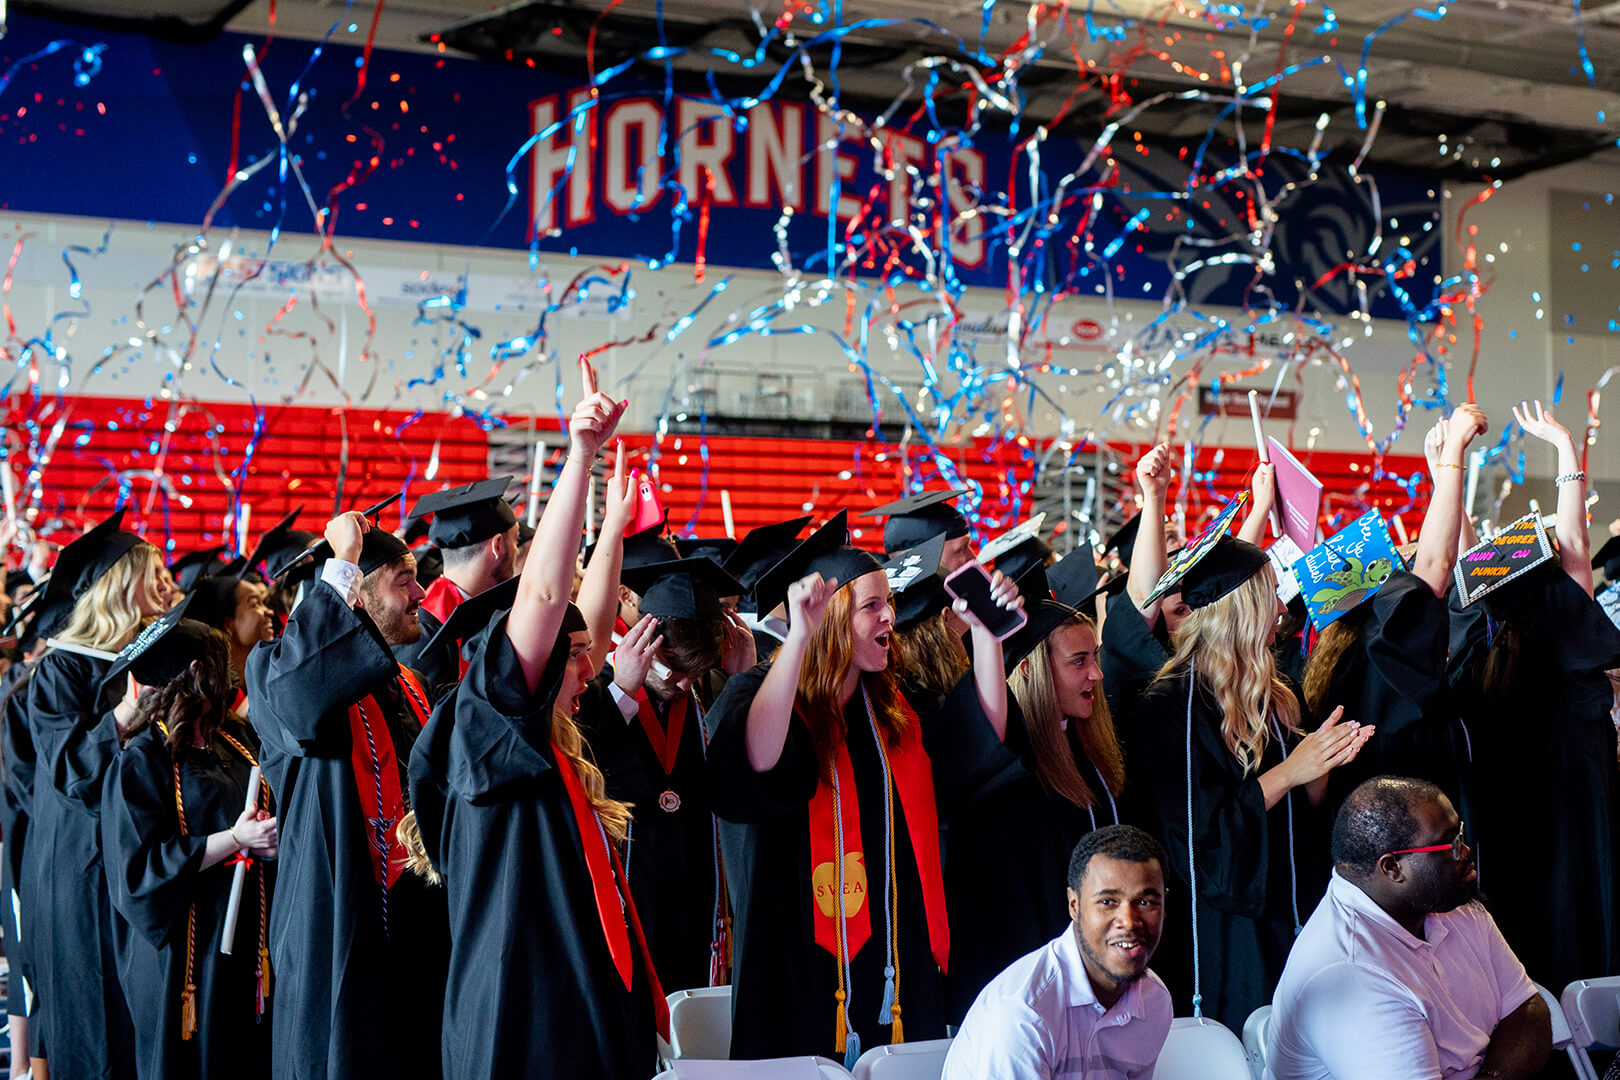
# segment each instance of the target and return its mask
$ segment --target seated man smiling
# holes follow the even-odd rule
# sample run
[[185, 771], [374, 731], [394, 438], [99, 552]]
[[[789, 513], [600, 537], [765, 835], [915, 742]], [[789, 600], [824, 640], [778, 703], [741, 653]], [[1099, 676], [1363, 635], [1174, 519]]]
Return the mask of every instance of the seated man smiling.
[[1379, 776], [1357, 787], [1338, 811], [1331, 839], [1335, 868], [1329, 889], [1296, 941], [1275, 995], [1269, 1034], [1268, 1079], [1273, 1080], [1441, 1080], [1469, 1077], [1521, 1080], [1539, 1073], [1551, 1049], [1550, 1014], [1524, 970], [1479, 899], [1475, 866], [1462, 823], [1446, 796], [1433, 783]]
[[971, 1006], [947, 1057], [942, 1080], [1010, 1080], [1028, 1078], [1082, 1078], [1086, 1080], [1135, 1080], [1150, 1077], [1171, 1026], [1172, 1005], [1168, 989], [1147, 967], [1160, 938], [1163, 914], [1165, 854], [1157, 841], [1137, 827], [1117, 825], [1094, 830], [1079, 841], [1070, 860], [1067, 893], [1072, 927], [1044, 946], [1014, 962], [984, 988]]

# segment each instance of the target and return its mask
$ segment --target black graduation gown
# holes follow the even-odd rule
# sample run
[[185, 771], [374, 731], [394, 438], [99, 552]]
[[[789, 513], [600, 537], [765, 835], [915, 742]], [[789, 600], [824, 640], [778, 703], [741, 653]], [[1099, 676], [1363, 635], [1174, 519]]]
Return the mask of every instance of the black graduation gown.
[[[36, 763], [34, 747], [27, 723], [27, 693], [33, 665], [16, 665], [8, 674], [3, 692], [4, 701], [0, 716], [0, 855], [0, 918], [9, 968], [7, 1012], [14, 1017], [28, 1016], [24, 980], [33, 985], [35, 978], [27, 947], [32, 944], [34, 929], [29, 919], [33, 901], [32, 881], [23, 874], [24, 855], [28, 838]], [[30, 1026], [30, 1041], [34, 1042], [34, 1030]]]
[[441, 621], [424, 609], [417, 612], [423, 635], [415, 642], [393, 646], [392, 651], [397, 662], [419, 674], [424, 685], [435, 700], [460, 678], [459, 653], [455, 643], [442, 643], [436, 648], [429, 647], [434, 635], [442, 626]]
[[1334, 670], [1318, 714], [1308, 726], [1317, 727], [1335, 707], [1344, 706], [1343, 720], [1377, 725], [1377, 731], [1351, 764], [1335, 769], [1329, 776], [1329, 796], [1322, 810], [1330, 817], [1355, 787], [1375, 775], [1413, 776], [1439, 784], [1466, 818], [1463, 784], [1467, 771], [1467, 743], [1458, 721], [1447, 675], [1449, 621], [1444, 598], [1437, 597], [1426, 582], [1405, 570], [1397, 570], [1371, 599], [1357, 640], [1343, 653]]
[[[187, 748], [178, 755], [187, 834], [182, 837], [175, 799], [174, 759], [155, 724], [135, 733], [109, 768], [103, 799], [102, 833], [111, 899], [120, 917], [116, 946], [120, 978], [135, 1021], [136, 1065], [141, 1080], [269, 1078], [271, 1057], [270, 999], [261, 1022], [256, 1010], [260, 875], [268, 872], [266, 901], [273, 886], [273, 864], [256, 859], [246, 874], [232, 955], [219, 953], [234, 867], [226, 862], [201, 870], [208, 834], [231, 827], [245, 806], [251, 764], [217, 734], [207, 749]], [[198, 1029], [189, 1041], [181, 1038], [181, 996], [187, 981], [188, 912], [195, 907], [196, 919], [192, 963]], [[228, 718], [223, 729], [254, 752], [258, 742], [241, 722]]]
[[[633, 805], [634, 820], [624, 855], [626, 872], [659, 978], [667, 992], [709, 986], [720, 870], [716, 845], [716, 827], [703, 787], [705, 751], [701, 709], [689, 699], [673, 770], [667, 776], [637, 716], [626, 721], [607, 688], [612, 672], [606, 672], [596, 680], [595, 692], [582, 699], [578, 721], [605, 777], [607, 795]], [[678, 807], [671, 812], [662, 808], [661, 797], [666, 790], [678, 796]], [[667, 713], [659, 719], [667, 731]]]
[[[1616, 773], [1616, 731], [1610, 713], [1613, 697], [1605, 670], [1620, 666], [1620, 633], [1598, 605], [1556, 565], [1535, 571], [1464, 610], [1453, 607], [1453, 672], [1458, 704], [1473, 743], [1478, 781], [1468, 822], [1469, 842], [1477, 844], [1481, 885], [1502, 931], [1534, 980], [1556, 990], [1575, 980], [1620, 971], [1620, 791]], [[1484, 697], [1482, 676], [1488, 646], [1486, 613], [1518, 623], [1523, 646], [1516, 683], [1505, 696]]]
[[[1270, 1002], [1298, 925], [1309, 915], [1327, 885], [1327, 847], [1304, 789], [1297, 789], [1267, 811], [1258, 776], [1284, 760], [1275, 735], [1268, 739], [1259, 765], [1246, 777], [1220, 734], [1221, 709], [1201, 680], [1192, 708], [1192, 815], [1197, 856], [1197, 925], [1203, 1014], [1239, 1032], [1252, 1010]], [[1138, 741], [1131, 762], [1133, 784], [1140, 783], [1154, 808], [1150, 829], [1166, 847], [1171, 866], [1163, 936], [1153, 966], [1172, 991], [1176, 1015], [1192, 1015], [1193, 953], [1188, 846], [1189, 795], [1188, 716], [1189, 672], [1184, 668], [1147, 689], [1137, 708]]]
[[558, 770], [551, 745], [552, 709], [568, 650], [555, 649], [536, 694], [528, 694], [516, 654], [505, 634], [505, 613], [480, 634], [471, 668], [452, 694], [438, 704], [411, 757], [411, 787], [424, 846], [446, 882], [452, 927], [449, 981], [444, 1001], [442, 1057], [445, 1076], [461, 1080], [503, 1077], [589, 1077], [595, 1080], [643, 1080], [657, 1070], [651, 983], [639, 953], [628, 992], [617, 972], [600, 923], [578, 823]]
[[1071, 744], [1077, 765], [1100, 801], [1089, 812], [1048, 791], [1037, 778], [1035, 758], [1020, 711], [1014, 706], [1010, 711], [1006, 745], [997, 741], [988, 723], [963, 723], [964, 714], [947, 708], [936, 721], [953, 727], [939, 742], [938, 761], [952, 757], [978, 759], [985, 781], [968, 802], [954, 809], [945, 836], [945, 888], [951, 928], [952, 954], [946, 985], [949, 1021], [958, 1025], [983, 987], [1013, 961], [1047, 943], [1070, 924], [1066, 895], [1068, 862], [1076, 843], [1093, 828], [1122, 822], [1123, 797], [1111, 802], [1098, 772], [1077, 745]]
[[251, 721], [262, 743], [262, 767], [280, 810], [280, 880], [269, 931], [278, 1018], [273, 1031], [273, 1068], [275, 1077], [315, 1080], [363, 1075], [439, 1077], [439, 1028], [448, 945], [444, 891], [407, 872], [388, 890], [385, 934], [382, 897], [372, 869], [368, 826], [357, 793], [347, 708], [367, 694], [376, 694], [394, 743], [404, 790], [406, 764], [419, 728], [407, 705], [395, 699], [396, 662], [372, 621], [346, 604], [331, 585], [317, 580], [290, 619], [283, 638], [255, 647], [246, 668]]
[[103, 871], [99, 825], [102, 788], [109, 763], [118, 752], [118, 735], [112, 707], [122, 696], [121, 689], [100, 690], [110, 662], [58, 649], [48, 653], [37, 663], [29, 684], [28, 723], [41, 770], [35, 787], [23, 879], [34, 884], [34, 940], [29, 950], [40, 1000], [43, 1043], [53, 1075], [72, 1078], [132, 1077], [134, 1052], [132, 1022], [115, 970], [113, 915]]
[[[748, 709], [771, 665], [764, 663], [731, 678], [707, 715], [710, 736], [707, 781], [710, 803], [720, 818], [721, 842], [734, 913], [732, 983], [734, 990], [731, 1056], [736, 1059], [818, 1054], [835, 1058], [835, 994], [838, 984], [836, 957], [815, 943], [808, 807], [817, 790], [820, 768], [808, 729], [796, 718], [791, 721], [780, 761], [768, 772], [756, 773], [747, 760], [745, 733]], [[881, 887], [888, 878], [881, 765], [861, 695], [855, 694], [846, 709], [847, 745], [859, 798], [862, 849], [871, 895], [871, 938], [852, 958], [849, 1023], [866, 1049], [889, 1043], [891, 1027], [880, 1023], [887, 938]], [[905, 1038], [910, 1041], [940, 1038], [946, 1033], [942, 975], [932, 956], [921, 884], [900, 798], [893, 803], [900, 997]], [[935, 763], [938, 812], [944, 817], [960, 781]], [[921, 717], [924, 750], [935, 752], [932, 718]]]

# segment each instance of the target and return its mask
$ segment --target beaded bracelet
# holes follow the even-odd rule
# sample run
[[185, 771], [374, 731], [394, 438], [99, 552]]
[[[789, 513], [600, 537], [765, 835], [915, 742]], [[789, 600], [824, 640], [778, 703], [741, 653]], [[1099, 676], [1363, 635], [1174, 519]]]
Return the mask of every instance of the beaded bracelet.
[[1555, 478], [1555, 484], [1561, 485], [1567, 482], [1576, 481], [1584, 483], [1587, 479], [1587, 474], [1583, 471], [1576, 471], [1576, 472], [1561, 474]]

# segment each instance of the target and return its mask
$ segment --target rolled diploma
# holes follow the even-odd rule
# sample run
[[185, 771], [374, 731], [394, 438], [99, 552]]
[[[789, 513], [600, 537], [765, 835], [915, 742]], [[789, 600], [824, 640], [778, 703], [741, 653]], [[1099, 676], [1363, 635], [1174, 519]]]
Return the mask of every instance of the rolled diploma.
[[[234, 937], [247, 867], [246, 862], [238, 862], [235, 867], [222, 933], [220, 950], [222, 954], [230, 955], [234, 944]], [[250, 773], [247, 798], [244, 811], [251, 811], [257, 806], [261, 775], [259, 766], [254, 765]]]

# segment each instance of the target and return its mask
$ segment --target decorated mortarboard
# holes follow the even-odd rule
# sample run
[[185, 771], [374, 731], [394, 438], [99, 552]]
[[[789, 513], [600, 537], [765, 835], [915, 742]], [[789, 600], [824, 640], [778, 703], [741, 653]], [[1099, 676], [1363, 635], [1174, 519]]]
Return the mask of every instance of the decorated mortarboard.
[[168, 567], [176, 582], [182, 590], [189, 589], [199, 577], [217, 572], [223, 565], [228, 548], [223, 544], [213, 547], [186, 552], [174, 560]]
[[1046, 514], [1041, 512], [1008, 530], [980, 549], [977, 560], [983, 566], [992, 566], [1009, 578], [1017, 579], [1033, 565], [1044, 563], [1053, 553], [1052, 547], [1039, 536]]
[[682, 559], [704, 557], [723, 567], [726, 558], [739, 547], [739, 542], [728, 537], [702, 538], [675, 538], [673, 542]]
[[868, 573], [881, 572], [884, 567], [871, 553], [848, 545], [847, 511], [840, 510], [761, 577], [755, 588], [758, 613], [764, 615], [772, 611], [786, 600], [790, 585], [803, 578], [815, 573], [841, 587]]
[[1135, 539], [1141, 525], [1143, 515], [1139, 513], [1117, 529], [1113, 535], [1107, 539], [1103, 554], [1117, 550], [1119, 561], [1128, 570], [1133, 556]]
[[792, 551], [797, 543], [798, 534], [814, 519], [806, 515], [783, 521], [756, 527], [744, 536], [737, 546], [726, 558], [722, 566], [745, 587], [742, 610], [752, 610], [753, 590], [762, 575]]
[[889, 555], [911, 548], [936, 535], [943, 535], [949, 540], [969, 535], [969, 527], [965, 517], [950, 503], [969, 492], [965, 489], [942, 489], [912, 495], [865, 512], [862, 516], [869, 518], [888, 517], [884, 529], [884, 550]]
[[44, 593], [46, 604], [65, 599], [76, 600], [88, 590], [125, 555], [143, 542], [139, 536], [120, 530], [125, 510], [120, 508], [64, 547], [59, 553]]
[[424, 655], [435, 654], [441, 649], [453, 648], [458, 653], [461, 643], [473, 637], [503, 611], [509, 610], [515, 602], [521, 578], [514, 577], [508, 580], [469, 597], [454, 608], [445, 621], [435, 632], [423, 651]]
[[517, 521], [515, 514], [503, 497], [512, 480], [512, 476], [502, 476], [474, 482], [422, 496], [412, 509], [411, 516], [419, 518], [431, 514], [433, 519], [428, 531], [429, 538], [437, 547], [450, 549], [464, 547], [485, 541], [510, 529]]
[[883, 566], [891, 591], [895, 594], [896, 629], [906, 630], [938, 614], [951, 604], [951, 599], [944, 589], [940, 565], [946, 537], [938, 535], [911, 549], [898, 553]]
[[640, 597], [638, 609], [641, 614], [664, 618], [711, 619], [724, 617], [720, 598], [741, 595], [743, 587], [714, 561], [704, 557], [692, 557], [635, 567], [622, 571], [621, 582]]
[[1196, 609], [1210, 605], [1236, 590], [1268, 567], [1269, 561], [1263, 550], [1253, 544], [1222, 533], [1213, 546], [1189, 569], [1180, 582], [1181, 596], [1189, 608]]
[[1080, 610], [1101, 591], [1098, 583], [1099, 576], [1090, 545], [1082, 544], [1054, 564], [1045, 568], [1045, 574], [1055, 598], [1061, 603]]
[[1300, 596], [1301, 587], [1294, 571], [1294, 564], [1305, 556], [1291, 537], [1284, 533], [1265, 550], [1278, 581], [1278, 599], [1285, 604], [1291, 604]]
[[1538, 514], [1533, 512], [1510, 523], [1490, 538], [1470, 548], [1459, 556], [1453, 572], [1454, 582], [1461, 604], [1467, 606], [1555, 558], [1556, 552]]
[[[376, 516], [403, 497], [400, 493], [396, 493], [360, 512], [374, 525], [364, 535], [358, 565], [363, 573], [368, 574], [411, 552], [400, 538], [376, 526]], [[308, 556], [318, 563], [333, 557], [331, 545], [323, 538], [288, 559], [273, 577], [279, 577]]]
[[1312, 624], [1320, 632], [1378, 592], [1402, 564], [1386, 522], [1377, 510], [1372, 509], [1294, 562], [1292, 569]]
[[153, 688], [163, 686], [186, 670], [192, 662], [205, 657], [218, 632], [201, 622], [187, 617], [191, 601], [187, 597], [169, 611], [146, 626], [117, 655], [102, 681], [103, 686], [115, 685], [126, 673], [131, 674], [139, 686]]
[[[1243, 490], [1225, 504], [1211, 523], [1170, 559], [1166, 569], [1146, 599], [1150, 603], [1171, 592], [1180, 590], [1185, 600], [1187, 589], [1181, 582], [1217, 547], [1237, 513], [1248, 500], [1250, 494]], [[1219, 579], [1219, 574], [1238, 569], [1230, 553], [1219, 565], [1208, 569], [1198, 577], [1198, 584], [1210, 579], [1218, 590], [1225, 583]], [[1241, 584], [1241, 579], [1203, 602], [1208, 603]], [[1259, 555], [1261, 565], [1265, 563], [1264, 553], [1254, 549]], [[1255, 566], [1242, 580], [1246, 580], [1259, 568]]]

